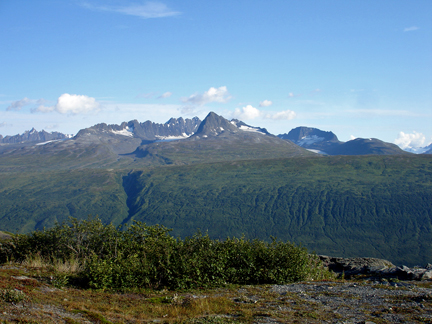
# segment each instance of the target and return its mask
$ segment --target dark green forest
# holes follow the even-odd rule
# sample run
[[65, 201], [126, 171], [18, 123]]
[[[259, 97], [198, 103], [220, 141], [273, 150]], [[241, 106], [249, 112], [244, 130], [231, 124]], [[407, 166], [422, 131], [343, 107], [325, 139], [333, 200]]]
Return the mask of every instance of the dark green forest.
[[172, 234], [183, 238], [194, 234], [198, 230], [214, 239], [245, 236], [245, 238], [270, 241], [272, 237], [293, 242], [319, 254], [350, 257], [377, 257], [387, 259], [396, 264], [416, 265], [431, 262], [432, 244], [432, 157], [427, 155], [358, 156], [306, 157], [206, 163], [181, 166], [141, 167], [132, 170], [119, 168], [109, 169], [99, 168], [33, 172], [0, 172], [0, 229], [12, 232], [26, 232], [51, 226], [72, 216], [81, 219], [97, 214], [105, 223], [128, 224], [135, 220], [151, 225], [160, 224], [173, 229]]

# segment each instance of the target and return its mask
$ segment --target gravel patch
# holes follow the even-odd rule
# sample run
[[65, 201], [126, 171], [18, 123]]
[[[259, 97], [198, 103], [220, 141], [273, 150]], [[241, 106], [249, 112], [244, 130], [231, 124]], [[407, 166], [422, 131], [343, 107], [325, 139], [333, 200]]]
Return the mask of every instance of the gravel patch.
[[[271, 286], [270, 291], [279, 295], [278, 300], [282, 301], [283, 305], [279, 304], [279, 310], [283, 318], [283, 313], [305, 312], [309, 311], [310, 319], [299, 320], [300, 323], [426, 323], [432, 323], [432, 289], [418, 287], [413, 283], [383, 284], [379, 282], [366, 282], [362, 283], [348, 282], [321, 282], [319, 283], [307, 283]], [[270, 321], [259, 321], [259, 323], [270, 323]]]

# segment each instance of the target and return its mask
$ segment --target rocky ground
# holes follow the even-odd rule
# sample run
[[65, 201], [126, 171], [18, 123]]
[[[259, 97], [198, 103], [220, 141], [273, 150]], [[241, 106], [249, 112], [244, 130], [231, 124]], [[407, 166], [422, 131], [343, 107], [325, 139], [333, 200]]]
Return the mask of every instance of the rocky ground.
[[[305, 282], [282, 285], [240, 286], [218, 289], [176, 292], [164, 291], [107, 292], [61, 287], [60, 278], [52, 278], [42, 271], [29, 270], [15, 265], [5, 265], [0, 268], [0, 323], [215, 323], [388, 323], [432, 323], [432, 281], [426, 278], [427, 266], [420, 268], [395, 267], [390, 262], [382, 267], [376, 265], [384, 260], [366, 258], [329, 260], [326, 261], [328, 267], [337, 269], [340, 279], [318, 282]], [[415, 273], [417, 280], [405, 279]], [[343, 278], [346, 270], [350, 279]], [[393, 275], [397, 273], [400, 278]]]

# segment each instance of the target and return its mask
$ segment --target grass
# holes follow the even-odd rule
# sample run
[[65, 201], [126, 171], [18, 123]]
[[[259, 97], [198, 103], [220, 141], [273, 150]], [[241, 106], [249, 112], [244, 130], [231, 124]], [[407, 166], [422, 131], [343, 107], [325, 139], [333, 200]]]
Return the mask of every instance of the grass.
[[[319, 304], [305, 299], [304, 295], [290, 291], [284, 295], [271, 291], [269, 285], [232, 285], [224, 288], [181, 290], [175, 291], [143, 289], [109, 290], [99, 290], [83, 289], [69, 285], [61, 289], [55, 288], [48, 279], [56, 274], [49, 264], [42, 262], [32, 268], [29, 263], [6, 263], [0, 269], [0, 289], [12, 288], [25, 294], [26, 298], [16, 303], [0, 299], [0, 323], [59, 323], [74, 324], [89, 321], [93, 323], [188, 323], [193, 324], [252, 323], [266, 318], [291, 323], [320, 323], [324, 321], [345, 320], [349, 319], [330, 309], [326, 309]], [[406, 322], [417, 323], [432, 323], [427, 315], [432, 309], [431, 300], [422, 301], [426, 308], [402, 306], [408, 304], [413, 298], [399, 298], [393, 301], [391, 309], [368, 309], [367, 305], [358, 305], [354, 308], [364, 307], [364, 318], [377, 323], [387, 323], [386, 316], [391, 314], [401, 316]], [[325, 281], [324, 286], [347, 284], [347, 281]], [[320, 292], [306, 291], [309, 297], [320, 297]], [[345, 298], [344, 307], [349, 307], [349, 299]], [[310, 286], [319, 284], [319, 282], [309, 282]], [[15, 279], [26, 275], [29, 279]], [[338, 300], [348, 296], [338, 295]]]
[[[0, 319], [8, 318], [11, 322], [29, 320], [29, 315], [38, 319], [38, 323], [52, 323], [51, 318], [58, 316], [63, 316], [62, 320], [68, 323], [80, 323], [85, 319], [102, 323], [120, 323], [127, 322], [142, 323], [156, 319], [170, 323], [187, 321], [194, 318], [198, 320], [203, 317], [211, 317], [239, 312], [239, 308], [228, 296], [218, 296], [218, 291], [193, 291], [176, 293], [168, 291], [139, 290], [133, 291], [109, 291], [76, 289], [72, 287], [61, 289], [56, 289], [49, 282], [49, 278], [55, 274], [50, 267], [30, 268], [17, 264], [7, 264], [16, 269], [0, 271], [2, 285], [7, 285], [17, 289], [28, 297], [28, 301], [22, 302], [21, 311], [17, 312], [15, 307], [6, 299], [0, 299], [0, 307], [13, 316], [7, 316], [0, 314]], [[23, 275], [40, 278], [37, 280], [17, 280], [12, 277]], [[45, 310], [44, 305], [53, 305]]]

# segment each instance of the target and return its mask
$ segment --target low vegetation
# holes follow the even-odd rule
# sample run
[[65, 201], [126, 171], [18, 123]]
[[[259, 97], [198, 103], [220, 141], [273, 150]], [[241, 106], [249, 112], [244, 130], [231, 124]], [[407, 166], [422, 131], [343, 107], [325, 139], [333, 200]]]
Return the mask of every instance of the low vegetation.
[[0, 262], [6, 262], [11, 260], [32, 266], [44, 263], [50, 264], [56, 274], [52, 280], [54, 285], [59, 287], [72, 283], [91, 288], [102, 289], [112, 288], [117, 289], [147, 288], [158, 289], [187, 289], [205, 287], [219, 287], [231, 284], [279, 284], [310, 279], [322, 279], [330, 276], [315, 255], [310, 255], [305, 248], [274, 239], [269, 243], [258, 240], [247, 240], [243, 238], [229, 238], [223, 241], [210, 239], [208, 235], [197, 234], [184, 239], [174, 238], [164, 226], [148, 226], [140, 222], [124, 226], [104, 225], [99, 218], [84, 220], [71, 219], [69, 223], [58, 224], [52, 228], [14, 236], [11, 240], [3, 241], [0, 246]]

